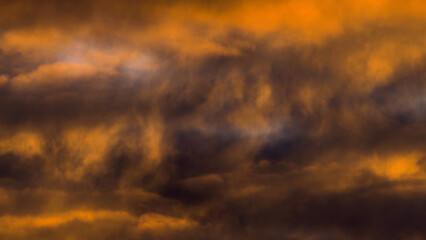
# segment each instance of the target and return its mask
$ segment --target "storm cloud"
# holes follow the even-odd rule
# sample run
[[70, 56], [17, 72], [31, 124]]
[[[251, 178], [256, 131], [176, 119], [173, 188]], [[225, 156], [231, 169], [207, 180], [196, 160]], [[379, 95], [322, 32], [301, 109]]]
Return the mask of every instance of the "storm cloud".
[[3, 0], [0, 5], [0, 238], [5, 240], [50, 239], [213, 239], [325, 239], [426, 239], [426, 73], [426, 4], [419, 0], [338, 1], [334, 0], [202, 1], [195, 0], [163, 1], [63, 1]]

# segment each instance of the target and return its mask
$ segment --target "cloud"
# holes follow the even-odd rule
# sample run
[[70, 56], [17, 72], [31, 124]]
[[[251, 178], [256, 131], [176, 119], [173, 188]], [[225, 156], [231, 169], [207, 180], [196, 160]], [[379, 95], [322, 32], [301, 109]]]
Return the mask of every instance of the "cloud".
[[20, 132], [11, 137], [7, 138], [0, 141], [0, 151], [2, 154], [10, 152], [16, 153], [16, 154], [25, 156], [26, 157], [30, 157], [35, 155], [42, 154], [44, 142], [44, 139], [36, 133], [26, 132]]
[[166, 0], [151, 2], [95, 0], [67, 2], [22, 0], [4, 2], [0, 11], [0, 239], [37, 239], [278, 239], [422, 239], [426, 237], [424, 227], [426, 132], [425, 5], [423, 1], [337, 1], [333, 0], [233, 1]]
[[162, 231], [170, 229], [178, 229], [176, 230], [192, 227], [195, 223], [192, 222], [184, 219], [181, 219], [173, 217], [169, 217], [157, 214], [144, 214], [139, 218], [139, 222], [137, 228], [141, 231], [151, 230], [152, 231]]
[[2, 226], [1, 232], [14, 232], [20, 229], [31, 228], [50, 228], [59, 226], [75, 220], [85, 222], [91, 222], [95, 221], [99, 219], [131, 219], [131, 216], [124, 212], [98, 211], [73, 211], [69, 212], [51, 215], [30, 217], [21, 217], [5, 216], [1, 217]]

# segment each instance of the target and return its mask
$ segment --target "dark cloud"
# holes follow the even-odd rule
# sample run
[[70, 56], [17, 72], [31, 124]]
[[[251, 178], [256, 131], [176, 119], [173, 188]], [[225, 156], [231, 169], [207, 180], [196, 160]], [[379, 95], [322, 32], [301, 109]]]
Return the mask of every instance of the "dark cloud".
[[294, 240], [311, 239], [424, 239], [426, 219], [425, 175], [426, 114], [424, 2], [414, 0], [407, 3], [386, 1], [328, 1], [214, 1], [75, 1], [71, 2], [22, 0], [2, 2], [0, 10], [0, 239], [7, 239], [282, 239]]

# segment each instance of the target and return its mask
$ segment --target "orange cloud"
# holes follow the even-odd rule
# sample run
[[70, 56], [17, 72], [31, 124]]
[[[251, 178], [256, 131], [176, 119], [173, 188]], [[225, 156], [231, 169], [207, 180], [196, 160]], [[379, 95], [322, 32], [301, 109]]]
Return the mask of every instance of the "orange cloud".
[[[378, 175], [394, 180], [417, 177], [415, 175], [421, 172], [420, 165], [419, 167], [418, 163], [421, 158], [419, 154], [414, 154], [402, 155], [398, 155], [382, 158], [376, 156], [368, 161], [368, 166], [372, 171]], [[421, 178], [425, 176], [420, 175]]]
[[24, 73], [17, 76], [12, 79], [12, 84], [19, 88], [28, 88], [31, 86], [38, 86], [46, 84], [46, 85], [51, 86], [66, 84], [76, 80], [77, 79], [93, 77], [97, 74], [101, 75], [104, 74], [113, 74], [115, 70], [107, 68], [95, 66], [89, 63], [62, 63], [60, 62], [51, 64], [43, 65], [39, 67], [34, 71], [30, 73]]
[[[64, 135], [65, 146], [69, 152], [70, 162], [71, 165], [66, 169], [65, 176], [70, 179], [78, 180], [88, 171], [103, 171], [104, 169], [103, 162], [111, 146], [117, 142], [119, 138], [118, 137], [119, 132], [122, 127], [118, 122], [116, 125], [110, 126], [99, 126], [96, 128], [81, 128], [69, 129]], [[80, 164], [75, 165], [76, 161]]]
[[425, 87], [426, 3], [422, 0], [337, 0], [123, 1], [96, 0], [67, 2], [54, 0], [43, 2], [33, 0], [7, 1], [0, 6], [0, 175], [0, 238], [8, 240], [45, 239], [279, 239], [293, 237], [297, 239], [378, 239], [424, 237], [425, 168]]
[[0, 141], [0, 153], [2, 154], [10, 152], [29, 158], [35, 155], [39, 155], [43, 154], [44, 142], [43, 137], [36, 133], [29, 131], [23, 131], [18, 133], [17, 133], [12, 136], [8, 137], [3, 137]]
[[148, 213], [143, 215], [139, 218], [139, 222], [137, 228], [138, 230], [143, 231], [160, 231], [158, 232], [173, 230], [182, 230], [196, 226], [196, 223], [190, 220], [182, 218], [178, 218], [169, 216], [165, 216], [160, 214]]
[[25, 230], [29, 228], [53, 228], [74, 221], [80, 221], [89, 223], [100, 220], [129, 221], [134, 220], [134, 217], [125, 212], [119, 211], [111, 211], [102, 210], [98, 211], [70, 211], [61, 213], [51, 214], [46, 214], [39, 216], [24, 216], [20, 217], [14, 216], [8, 216], [8, 215], [0, 217], [0, 233], [15, 233], [21, 230]]

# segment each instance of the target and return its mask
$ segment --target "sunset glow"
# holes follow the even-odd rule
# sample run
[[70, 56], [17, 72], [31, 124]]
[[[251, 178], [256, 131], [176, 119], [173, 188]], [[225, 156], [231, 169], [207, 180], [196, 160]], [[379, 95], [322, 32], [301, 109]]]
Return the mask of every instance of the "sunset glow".
[[166, 240], [170, 239], [219, 240], [420, 240], [426, 238], [426, 0], [169, 0], [149, 1], [127, 0], [0, 0], [0, 240]]

